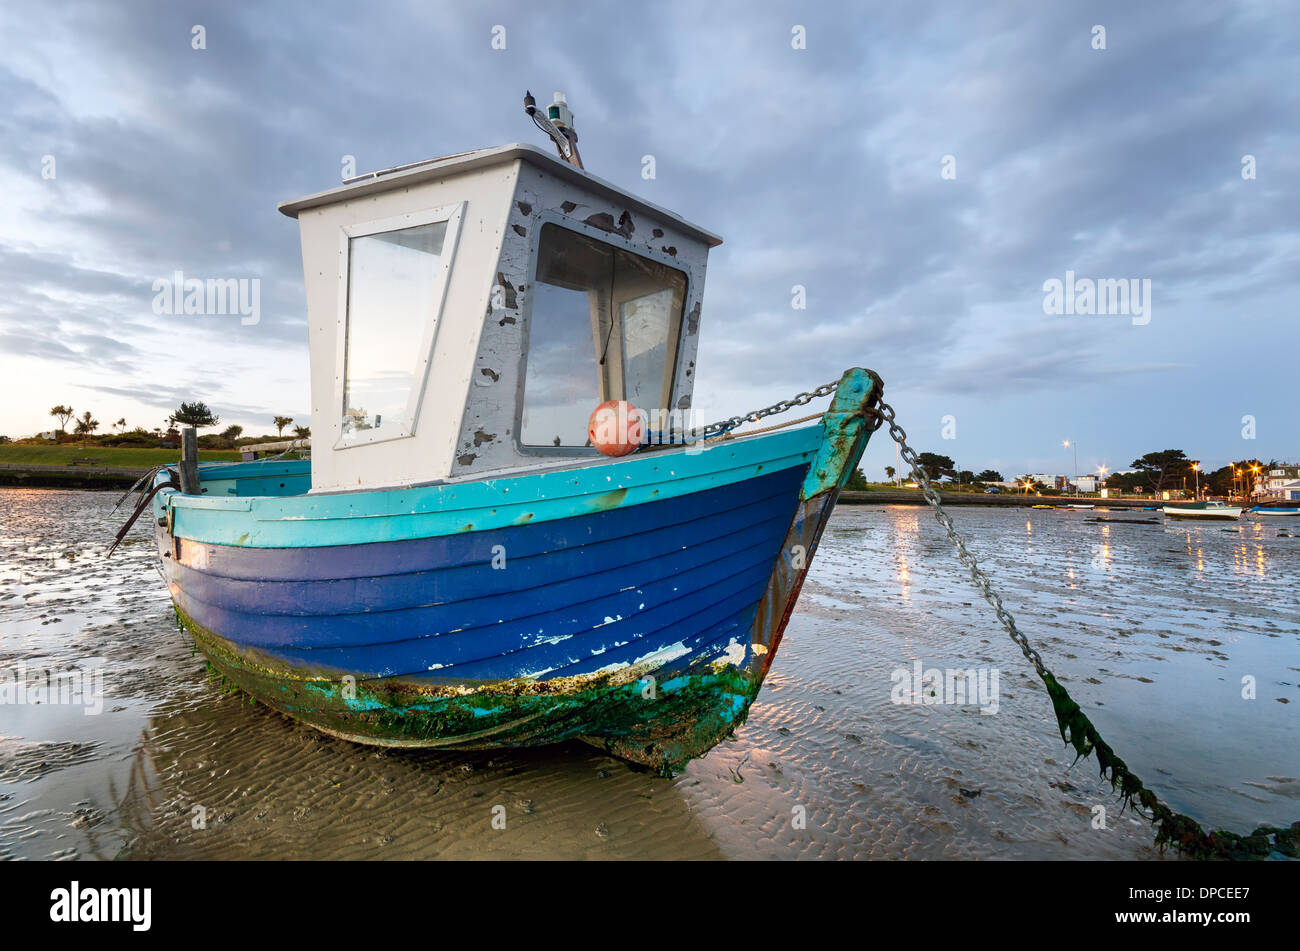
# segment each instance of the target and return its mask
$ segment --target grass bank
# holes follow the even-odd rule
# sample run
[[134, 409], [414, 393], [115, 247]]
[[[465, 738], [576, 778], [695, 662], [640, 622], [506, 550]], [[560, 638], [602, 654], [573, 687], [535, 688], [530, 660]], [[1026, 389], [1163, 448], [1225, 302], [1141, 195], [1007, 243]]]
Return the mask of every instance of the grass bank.
[[[20, 466], [29, 465], [56, 466], [90, 466], [97, 465], [106, 467], [144, 469], [179, 461], [179, 450], [163, 448], [115, 448], [63, 444], [59, 445], [0, 445], [0, 465]], [[232, 450], [207, 450], [199, 449], [199, 461], [239, 461], [240, 452]]]
[[[84, 489], [115, 489], [129, 487], [142, 473], [155, 466], [179, 462], [179, 450], [162, 448], [122, 448], [64, 445], [0, 445], [0, 486]], [[229, 450], [199, 450], [200, 462], [238, 461], [240, 452]]]

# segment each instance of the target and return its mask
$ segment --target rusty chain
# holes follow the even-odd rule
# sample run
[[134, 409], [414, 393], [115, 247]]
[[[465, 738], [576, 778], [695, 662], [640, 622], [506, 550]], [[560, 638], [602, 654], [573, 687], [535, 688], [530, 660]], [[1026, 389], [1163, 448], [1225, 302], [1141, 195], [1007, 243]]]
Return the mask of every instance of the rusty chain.
[[[967, 547], [964, 539], [943, 507], [938, 493], [933, 487], [915, 451], [908, 445], [906, 433], [896, 421], [893, 407], [881, 399], [876, 406], [868, 409], [866, 414], [873, 431], [883, 423], [888, 425], [891, 438], [899, 445], [902, 458], [910, 465], [928, 504], [933, 507], [937, 520], [942, 524], [960, 559], [967, 568], [973, 581], [1015, 643], [1041, 676], [1047, 673], [1040, 656], [1017, 626], [989, 579]], [[764, 408], [708, 425], [697, 432], [705, 438], [723, 435], [743, 424], [786, 412], [793, 408], [834, 393], [840, 381], [835, 380]]]
[[993, 609], [1005, 629], [1041, 677], [1048, 673], [1038, 652], [1030, 645], [1026, 636], [1019, 630], [1013, 617], [1006, 609], [999, 594], [993, 590], [990, 580], [966, 546], [965, 540], [942, 505], [940, 496], [933, 486], [915, 451], [908, 445], [906, 433], [896, 421], [893, 408], [882, 400], [875, 409], [868, 412], [887, 424], [891, 438], [898, 444], [901, 457], [910, 466], [928, 504], [934, 509], [936, 518], [943, 526], [961, 561], [967, 568], [973, 582]]
[[723, 435], [748, 422], [756, 422], [769, 416], [778, 415], [798, 406], [807, 404], [816, 399], [833, 394], [840, 383], [838, 379], [819, 386], [811, 392], [802, 392], [791, 398], [751, 412], [741, 416], [734, 416], [724, 420], [710, 424], [694, 432], [699, 438], [708, 438]]
[[[1042, 680], [1053, 706], [1063, 742], [1073, 747], [1079, 758], [1094, 755], [1102, 774], [1121, 795], [1126, 804], [1141, 809], [1156, 828], [1156, 846], [1173, 845], [1189, 856], [1201, 858], [1259, 859], [1281, 854], [1300, 859], [1300, 821], [1287, 828], [1261, 825], [1246, 837], [1224, 830], [1209, 832], [1188, 815], [1176, 813], [1139, 779], [1116, 754], [1049, 669], [1022, 632], [941, 503], [941, 498], [895, 417], [894, 408], [878, 398], [883, 386], [878, 375], [868, 371], [873, 379], [877, 402], [860, 410], [873, 433], [885, 423], [911, 471], [977, 589], [994, 610], [999, 621]], [[767, 407], [727, 419], [694, 431], [697, 438], [720, 438], [741, 425], [779, 414], [836, 391], [838, 380]]]
[[1246, 836], [1223, 830], [1208, 832], [1194, 818], [1175, 812], [1141, 781], [1105, 741], [1085, 714], [1047, 667], [1006, 608], [945, 510], [915, 451], [907, 444], [905, 431], [896, 423], [894, 409], [883, 401], [865, 412], [877, 426], [887, 422], [891, 438], [898, 444], [901, 456], [911, 468], [928, 504], [932, 507], [977, 588], [996, 613], [998, 619], [1044, 683], [1055, 712], [1062, 740], [1074, 748], [1079, 758], [1093, 754], [1103, 776], [1130, 806], [1140, 807], [1156, 828], [1156, 846], [1172, 845], [1193, 858], [1262, 859], [1280, 854], [1300, 859], [1300, 821], [1286, 828], [1262, 824]]

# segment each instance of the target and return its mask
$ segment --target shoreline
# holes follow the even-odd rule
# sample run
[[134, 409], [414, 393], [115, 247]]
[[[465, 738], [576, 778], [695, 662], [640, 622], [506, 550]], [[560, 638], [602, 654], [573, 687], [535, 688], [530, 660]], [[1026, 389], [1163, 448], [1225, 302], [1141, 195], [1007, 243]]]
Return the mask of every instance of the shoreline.
[[[944, 506], [1031, 507], [1035, 505], [1061, 505], [1088, 504], [1103, 508], [1117, 508], [1138, 509], [1166, 504], [1160, 500], [1127, 497], [1121, 498], [1108, 498], [1049, 495], [991, 495], [969, 492], [945, 492], [940, 489], [939, 493]], [[928, 505], [921, 492], [917, 490], [842, 490], [836, 505]]]
[[0, 487], [72, 489], [127, 489], [149, 470], [148, 468], [130, 468], [93, 465], [24, 465], [0, 464]]
[[[88, 490], [113, 490], [129, 488], [150, 469], [91, 465], [20, 465], [0, 464], [0, 487]], [[1091, 504], [1103, 508], [1139, 509], [1163, 502], [1137, 498], [1102, 499], [1089, 497], [1059, 496], [987, 495], [980, 493], [940, 491], [944, 506], [1030, 507], [1034, 505], [1054, 505]], [[842, 491], [836, 505], [904, 505], [927, 506], [920, 490], [890, 490]]]

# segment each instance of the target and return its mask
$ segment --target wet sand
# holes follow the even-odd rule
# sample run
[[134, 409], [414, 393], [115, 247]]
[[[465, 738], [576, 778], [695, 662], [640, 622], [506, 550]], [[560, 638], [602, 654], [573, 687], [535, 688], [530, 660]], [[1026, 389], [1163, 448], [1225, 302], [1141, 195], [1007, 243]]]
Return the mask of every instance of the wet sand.
[[[148, 536], [140, 529], [110, 561], [101, 556], [122, 516], [109, 512], [115, 493], [0, 488], [0, 670], [104, 666], [103, 713], [89, 717], [72, 704], [0, 705], [0, 858], [611, 858], [709, 859], [742, 858], [1158, 858], [1146, 823], [1124, 813], [1090, 760], [1071, 766], [1040, 683], [968, 582], [933, 517], [915, 507], [841, 508], [836, 511], [767, 683], [738, 734], [668, 781], [578, 743], [536, 750], [459, 754], [369, 749], [331, 738], [222, 691], [175, 623]], [[1133, 514], [969, 508], [956, 514], [1028, 636], [1130, 766], [1177, 809], [1235, 831], [1300, 819], [1300, 689], [1300, 531], [1259, 521], [1197, 525], [1107, 523]], [[986, 716], [974, 705], [892, 703], [892, 673], [919, 660], [927, 667], [998, 669], [998, 713]], [[1256, 677], [1257, 699], [1241, 698], [1244, 675]], [[1097, 805], [1107, 808], [1106, 829], [1093, 828]]]

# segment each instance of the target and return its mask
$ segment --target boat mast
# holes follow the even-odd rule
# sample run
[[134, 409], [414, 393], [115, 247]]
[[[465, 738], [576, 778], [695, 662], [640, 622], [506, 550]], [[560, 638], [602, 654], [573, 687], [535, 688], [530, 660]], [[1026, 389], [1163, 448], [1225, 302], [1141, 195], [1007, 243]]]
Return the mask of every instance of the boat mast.
[[578, 137], [573, 124], [573, 116], [563, 92], [555, 92], [553, 102], [543, 115], [537, 108], [536, 102], [530, 91], [526, 91], [524, 102], [525, 111], [533, 120], [536, 125], [551, 138], [563, 160], [579, 168], [584, 168], [577, 146]]

